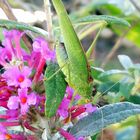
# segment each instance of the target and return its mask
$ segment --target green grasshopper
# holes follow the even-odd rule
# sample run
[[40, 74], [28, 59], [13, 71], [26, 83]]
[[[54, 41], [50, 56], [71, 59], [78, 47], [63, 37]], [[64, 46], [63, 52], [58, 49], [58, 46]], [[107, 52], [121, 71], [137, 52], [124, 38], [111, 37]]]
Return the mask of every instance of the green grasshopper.
[[69, 18], [61, 0], [54, 0], [52, 1], [58, 15], [59, 23], [61, 31], [61, 32], [63, 36], [66, 52], [65, 54], [64, 50], [61, 47], [57, 46], [56, 49], [58, 63], [61, 68], [67, 60], [68, 64], [64, 67], [63, 66], [62, 71], [66, 77], [66, 80], [70, 86], [74, 89], [76, 93], [78, 93], [82, 96], [86, 98], [90, 98], [91, 96], [91, 89], [92, 91], [90, 72], [90, 68], [84, 51], [82, 47], [81, 43], [78, 38], [76, 33], [75, 32], [71, 22], [69, 19]]

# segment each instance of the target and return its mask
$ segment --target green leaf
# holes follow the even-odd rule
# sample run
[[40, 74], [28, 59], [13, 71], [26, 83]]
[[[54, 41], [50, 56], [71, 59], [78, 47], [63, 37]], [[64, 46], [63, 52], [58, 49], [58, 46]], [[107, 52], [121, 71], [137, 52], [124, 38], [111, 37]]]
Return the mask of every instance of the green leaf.
[[86, 16], [92, 13], [94, 13], [97, 11], [95, 10], [99, 10], [102, 12], [100, 13], [105, 13], [109, 14], [108, 13], [112, 15], [123, 15], [122, 11], [123, 10], [118, 8], [112, 4], [110, 4], [108, 0], [99, 0], [101, 1], [97, 0], [93, 0], [95, 1], [92, 1], [87, 5], [82, 8], [78, 11], [75, 12], [70, 16], [74, 19], [76, 19], [80, 17]]
[[[129, 17], [129, 21], [131, 24], [132, 25], [130, 30], [129, 30], [125, 36], [125, 38], [129, 40], [131, 42], [137, 47], [140, 47], [140, 41], [139, 37], [140, 27], [140, 23], [135, 21], [137, 21], [137, 19], [140, 19], [138, 17], [134, 16], [133, 17], [129, 16], [128, 19]], [[112, 27], [113, 32], [114, 32], [120, 36], [122, 35], [122, 28], [118, 28]]]
[[51, 77], [53, 74], [59, 70], [59, 68], [58, 64], [54, 63], [50, 63], [50, 65], [49, 63], [45, 72], [45, 75], [46, 81], [44, 82], [45, 86], [46, 97], [45, 112], [47, 117], [53, 117], [55, 115], [58, 108], [64, 96], [66, 88], [66, 83], [64, 79], [65, 78], [62, 72], [60, 71], [50, 79], [48, 81], [47, 79]]
[[98, 140], [97, 136], [99, 135], [97, 134], [93, 136], [90, 138], [93, 140]]
[[108, 23], [109, 24], [114, 24], [121, 25], [125, 26], [130, 27], [130, 24], [125, 20], [121, 18], [116, 17], [107, 15], [90, 15], [92, 16], [88, 16], [84, 17], [77, 21], [75, 22], [79, 22], [82, 23], [80, 22], [85, 23], [83, 22], [88, 23], [89, 22], [90, 23], [95, 22], [99, 22], [104, 21]]
[[140, 114], [140, 105], [136, 105], [128, 102], [121, 102], [123, 103], [118, 103], [107, 105], [96, 110], [96, 112], [94, 112], [85, 117], [81, 119], [71, 128], [70, 133], [77, 138], [81, 136], [91, 136], [102, 130], [104, 128], [112, 124], [117, 123], [133, 115]]
[[126, 55], [118, 55], [118, 58], [123, 67], [127, 70], [128, 69], [133, 67], [133, 63], [131, 59]]
[[[66, 73], [66, 70], [62, 69], [62, 70], [66, 76], [66, 79], [69, 85], [78, 93], [82, 96], [85, 97], [90, 98], [91, 92], [91, 87], [89, 79], [89, 69], [88, 64], [85, 53], [74, 29], [69, 18], [61, 0], [54, 0], [52, 1], [58, 15], [59, 22], [60, 26], [61, 32], [63, 36], [66, 52], [66, 53], [68, 57], [68, 66], [69, 70], [68, 69]], [[62, 66], [59, 60], [58, 61], [58, 62], [61, 68]], [[67, 61], [63, 59], [63, 64], [63, 66], [65, 62], [64, 61]], [[59, 53], [59, 51], [57, 54], [61, 57]]]
[[99, 75], [102, 73], [104, 73], [104, 70], [101, 68], [96, 67], [92, 66], [91, 67], [91, 73], [92, 77], [95, 77], [93, 78], [98, 79]]
[[106, 95], [104, 94], [108, 94], [108, 92], [115, 92], [115, 93], [119, 91], [119, 87], [120, 83], [118, 82], [115, 83], [110, 81], [107, 81], [99, 85], [97, 90], [103, 94]]
[[113, 81], [118, 81], [122, 79], [127, 76], [129, 76], [129, 73], [127, 71], [114, 69], [115, 70], [109, 70], [104, 72], [100, 74], [98, 78], [103, 81], [109, 80], [115, 82]]
[[124, 82], [123, 80], [120, 84], [119, 95], [123, 96], [128, 99], [129, 99], [131, 92], [132, 89], [134, 85], [134, 82], [130, 82], [126, 80]]
[[47, 34], [48, 33], [44, 30], [37, 27], [32, 26], [24, 23], [20, 23], [15, 21], [7, 20], [2, 20], [1, 18], [0, 22], [0, 26], [4, 28], [11, 29], [26, 30], [28, 30], [36, 33], [41, 35], [46, 36]]
[[[121, 16], [125, 14], [123, 13], [122, 9], [119, 8], [112, 4], [108, 3], [101, 5], [98, 7], [99, 10], [100, 7], [102, 13], [103, 12], [105, 14], [116, 16], [117, 15], [121, 15]], [[96, 9], [97, 9], [97, 8], [96, 8]]]
[[136, 104], [140, 104], [140, 95], [132, 95], [130, 96], [128, 101]]
[[[140, 24], [138, 21], [137, 24], [132, 27], [131, 30], [130, 29], [126, 36], [127, 39], [131, 41], [131, 42], [135, 44], [135, 46], [140, 48], [140, 41], [139, 37], [140, 29]], [[132, 24], [135, 24], [134, 19], [132, 20]], [[135, 19], [140, 19], [137, 17], [135, 17]], [[120, 32], [121, 32], [121, 31], [120, 30]], [[119, 34], [120, 34], [120, 33], [119, 32]]]

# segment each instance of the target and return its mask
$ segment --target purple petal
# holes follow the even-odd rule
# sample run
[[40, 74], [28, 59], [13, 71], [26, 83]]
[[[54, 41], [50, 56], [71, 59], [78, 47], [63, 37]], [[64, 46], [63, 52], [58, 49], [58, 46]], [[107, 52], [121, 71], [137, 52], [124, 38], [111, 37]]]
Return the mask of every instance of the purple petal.
[[33, 50], [36, 52], [40, 52], [41, 45], [40, 44], [40, 40], [39, 39], [41, 38], [36, 38], [34, 42], [33, 43]]
[[64, 109], [66, 109], [67, 110], [69, 106], [70, 102], [70, 100], [66, 98], [64, 98], [61, 103], [59, 107], [59, 108]]
[[21, 88], [23, 89], [18, 89], [18, 95], [20, 99], [26, 97], [27, 97], [27, 90], [29, 89], [25, 88]]
[[58, 114], [64, 118], [68, 117], [68, 109], [70, 102], [70, 100], [65, 97], [62, 101], [59, 107], [57, 113], [58, 111]]
[[[17, 66], [13, 66], [11, 67], [5, 70], [7, 71], [3, 72], [5, 73], [1, 75], [5, 78], [6, 78], [7, 82], [9, 86], [13, 86], [17, 87], [19, 86], [23, 88], [28, 87], [32, 86], [31, 85], [31, 80], [29, 79], [28, 78], [31, 72], [31, 69], [25, 66], [25, 68], [24, 66], [20, 72], [19, 68]], [[21, 77], [23, 77], [23, 81], [20, 82], [19, 79]]]
[[47, 41], [42, 38], [36, 38], [33, 44], [33, 50], [36, 52], [40, 52], [43, 58], [47, 60], [51, 60], [54, 61], [56, 56], [55, 53], [55, 51], [51, 50], [50, 49], [48, 43], [49, 42], [45, 42]]
[[24, 66], [22, 70], [23, 75], [27, 77], [29, 77], [29, 76], [31, 73], [31, 69], [29, 67], [25, 66]]
[[15, 96], [11, 96], [8, 101], [8, 104], [7, 105], [9, 109], [18, 109], [19, 105], [19, 97]]
[[82, 97], [78, 94], [76, 94], [74, 98], [76, 101], [80, 99]]
[[0, 134], [0, 140], [5, 140], [5, 134]]
[[73, 95], [74, 91], [71, 87], [67, 86], [66, 91], [66, 92], [68, 95], [68, 97], [67, 98], [71, 100]]
[[37, 96], [33, 93], [29, 94], [31, 95], [28, 95], [28, 100], [27, 98], [28, 105], [35, 105], [37, 100]]
[[[6, 133], [7, 131], [5, 127], [4, 126], [0, 124], [0, 132], [2, 133]], [[1, 140], [1, 139], [0, 138], [0, 140]]]
[[7, 81], [8, 85], [13, 86], [18, 86], [18, 84], [17, 80], [16, 80], [19, 74], [20, 74], [18, 68], [14, 66], [15, 67], [11, 67], [7, 69], [6, 70], [2, 75], [2, 77], [4, 77]]
[[30, 79], [27, 78], [26, 77], [22, 83], [20, 83], [20, 87], [23, 88], [31, 87], [32, 83]]
[[86, 111], [86, 112], [90, 113], [96, 111], [97, 109], [97, 107], [96, 106], [92, 106], [92, 104], [90, 103], [86, 104], [85, 103]]
[[26, 114], [29, 108], [28, 104], [26, 102], [25, 104], [21, 104], [21, 114], [24, 115]]
[[16, 120], [18, 118], [19, 112], [18, 110], [7, 110], [6, 113], [7, 116], [9, 116], [8, 120]]
[[83, 137], [79, 137], [78, 140], [85, 140], [85, 138]]
[[68, 111], [67, 110], [59, 109], [57, 112], [60, 116], [64, 118], [64, 119], [68, 117]]
[[34, 50], [31, 54], [31, 56], [27, 59], [28, 63], [29, 66], [34, 69], [37, 69], [38, 66], [41, 58], [41, 53], [39, 52], [34, 52]]

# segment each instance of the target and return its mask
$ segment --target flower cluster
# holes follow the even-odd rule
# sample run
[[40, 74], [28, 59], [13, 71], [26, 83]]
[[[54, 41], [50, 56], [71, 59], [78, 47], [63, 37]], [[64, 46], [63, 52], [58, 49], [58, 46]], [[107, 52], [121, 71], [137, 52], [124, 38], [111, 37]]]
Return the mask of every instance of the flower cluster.
[[[46, 61], [56, 61], [55, 51], [50, 49], [48, 43], [42, 38], [37, 38], [33, 40], [32, 50], [28, 50], [22, 41], [23, 32], [16, 30], [3, 30], [4, 39], [1, 44], [0, 51], [0, 65], [1, 69], [0, 80], [0, 106], [3, 113], [0, 113], [0, 119], [5, 120], [0, 123], [0, 140], [9, 140], [13, 139], [18, 140], [23, 140], [27, 139], [32, 140], [38, 140], [38, 133], [44, 131], [39, 129], [41, 128], [36, 126], [33, 124], [37, 121], [36, 117], [40, 118], [44, 118], [45, 110], [45, 100], [46, 100], [43, 82], [43, 71], [46, 66]], [[64, 128], [65, 124], [69, 123], [75, 119], [79, 119], [85, 115], [92, 112], [97, 109], [89, 103], [84, 105], [78, 105], [76, 104], [81, 97], [78, 94], [74, 95], [74, 91], [71, 87], [67, 86], [66, 93], [57, 111], [56, 115], [57, 121], [62, 122], [61, 127], [56, 129], [59, 134], [65, 138], [69, 140], [77, 140], [73, 136], [68, 133]], [[11, 126], [13, 128], [18, 127], [23, 130], [18, 133], [14, 133], [11, 130]], [[37, 88], [38, 86], [43, 89], [39, 90]], [[81, 140], [84, 138], [79, 138]], [[71, 103], [74, 102], [74, 104]]]

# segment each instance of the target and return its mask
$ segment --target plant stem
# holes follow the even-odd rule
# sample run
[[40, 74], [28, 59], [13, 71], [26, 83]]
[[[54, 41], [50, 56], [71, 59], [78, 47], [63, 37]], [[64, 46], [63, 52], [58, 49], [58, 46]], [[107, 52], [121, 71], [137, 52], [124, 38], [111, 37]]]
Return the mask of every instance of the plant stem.
[[46, 24], [48, 33], [48, 38], [50, 41], [50, 48], [53, 49], [53, 44], [52, 46], [53, 38], [53, 31], [52, 18], [51, 5], [50, 0], [44, 0], [44, 5], [46, 16], [46, 22], [47, 26]]
[[17, 20], [14, 14], [13, 13], [11, 8], [7, 1], [8, 0], [1, 0], [0, 5], [0, 6], [8, 18], [8, 19], [17, 21]]
[[131, 0], [130, 1], [137, 10], [139, 12], [140, 12], [140, 8], [136, 2], [137, 1]]

